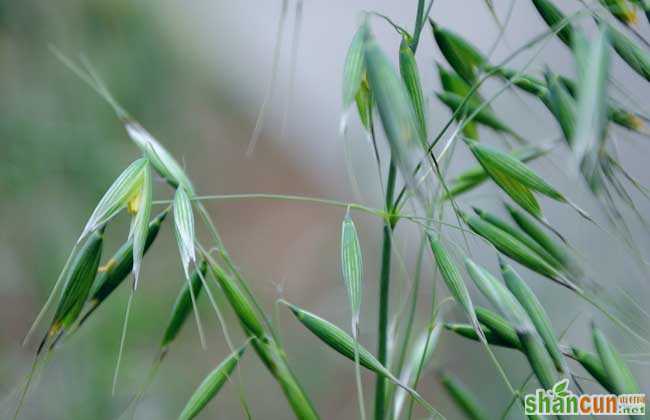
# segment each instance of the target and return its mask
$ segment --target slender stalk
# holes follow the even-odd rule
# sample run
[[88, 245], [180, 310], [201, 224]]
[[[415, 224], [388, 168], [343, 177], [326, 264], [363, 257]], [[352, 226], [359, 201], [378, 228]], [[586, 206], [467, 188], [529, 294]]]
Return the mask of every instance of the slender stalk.
[[[397, 219], [390, 217], [385, 221], [383, 228], [381, 269], [380, 276], [379, 309], [378, 334], [378, 359], [381, 364], [385, 365], [387, 361], [389, 299], [392, 239], [392, 235]], [[383, 420], [385, 417], [386, 380], [384, 376], [378, 375], [376, 380], [375, 395], [375, 420]], [[391, 160], [389, 168], [385, 201], [385, 206], [386, 212], [390, 214], [393, 209], [393, 200], [396, 178], [396, 168], [395, 163]]]

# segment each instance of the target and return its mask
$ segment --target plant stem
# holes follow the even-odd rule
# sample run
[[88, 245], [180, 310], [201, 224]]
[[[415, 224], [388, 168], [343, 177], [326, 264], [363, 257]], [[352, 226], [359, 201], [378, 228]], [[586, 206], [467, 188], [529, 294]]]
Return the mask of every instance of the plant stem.
[[[381, 364], [385, 366], [387, 361], [388, 324], [390, 277], [392, 238], [393, 230], [398, 219], [389, 216], [385, 222], [383, 228], [381, 269], [380, 276], [378, 340], [378, 359]], [[386, 380], [382, 375], [378, 375], [376, 380], [375, 395], [375, 420], [384, 420], [385, 414]], [[396, 166], [392, 159], [389, 168], [385, 201], [385, 208], [387, 213], [391, 214], [393, 207], [393, 199], [396, 177]]]

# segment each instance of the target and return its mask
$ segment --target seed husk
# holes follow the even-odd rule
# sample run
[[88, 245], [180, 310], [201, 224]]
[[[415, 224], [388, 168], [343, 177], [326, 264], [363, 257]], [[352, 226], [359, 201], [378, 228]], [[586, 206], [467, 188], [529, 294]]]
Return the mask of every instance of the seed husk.
[[400, 73], [405, 85], [410, 98], [412, 106], [416, 116], [421, 139], [426, 140], [427, 136], [427, 129], [425, 113], [425, 102], [418, 68], [414, 53], [410, 46], [410, 42], [405, 35], [400, 45], [399, 54], [399, 65]]
[[607, 377], [615, 394], [635, 394], [640, 392], [639, 387], [631, 372], [620, 354], [611, 344], [607, 339], [601, 330], [592, 323], [592, 334], [594, 345]]
[[417, 166], [415, 151], [420, 153], [425, 146], [425, 139], [421, 137], [418, 120], [405, 85], [395, 71], [392, 65], [373, 37], [368, 35], [365, 43], [364, 54], [369, 84], [391, 152], [391, 156], [406, 183], [422, 204], [425, 202], [424, 185], [417, 183], [413, 175]]
[[608, 47], [609, 41], [608, 31], [606, 27], [599, 34], [596, 40], [589, 47], [585, 46], [586, 40], [580, 38], [581, 42], [577, 43], [576, 56], [579, 77], [575, 137], [573, 144], [573, 150], [576, 161], [592, 190], [597, 190], [600, 178], [598, 170], [601, 151], [606, 139], [608, 118], [607, 97], [607, 84], [610, 60]]
[[[469, 324], [455, 323], [444, 323], [444, 328], [468, 339], [479, 342], [480, 340], [473, 326]], [[520, 349], [520, 347], [516, 347], [515, 343], [504, 341], [497, 333], [483, 325], [481, 327], [483, 335], [484, 335], [488, 344], [501, 347], [516, 349]], [[520, 346], [518, 338], [516, 344]], [[516, 332], [515, 337], [516, 339]]]
[[343, 73], [342, 91], [343, 111], [347, 110], [355, 99], [361, 86], [365, 71], [365, 65], [363, 53], [364, 40], [366, 36], [367, 26], [364, 24], [357, 29], [349, 46], [345, 61]]
[[372, 94], [366, 78], [365, 76], [355, 97], [358, 115], [363, 126], [368, 134], [372, 129], [372, 109], [373, 103]]
[[368, 369], [388, 379], [407, 391], [424, 408], [432, 414], [438, 415], [437, 411], [415, 391], [401, 382], [368, 351], [362, 346], [355, 342], [355, 340], [343, 330], [331, 323], [317, 316], [294, 305], [287, 303], [288, 306], [297, 319], [309, 330], [331, 348], [347, 358], [353, 361], [355, 360], [355, 347], [358, 354], [359, 363]]
[[84, 237], [90, 232], [95, 230], [102, 226], [107, 222], [121, 210], [126, 207], [129, 203], [141, 190], [144, 179], [145, 168], [147, 167], [148, 163], [147, 159], [142, 158], [135, 161], [124, 170], [112, 184], [100, 200], [87, 222], [80, 239]]
[[610, 392], [615, 393], [615, 389], [604, 369], [603, 365], [599, 358], [596, 354], [586, 351], [576, 347], [572, 347], [571, 350], [573, 359], [579, 362], [591, 376], [607, 390]]
[[564, 135], [567, 144], [571, 145], [574, 139], [576, 122], [576, 104], [573, 97], [560, 82], [558, 76], [547, 70], [545, 77], [548, 88], [548, 95], [546, 98], [547, 105], [557, 121]]
[[486, 327], [502, 342], [504, 346], [512, 348], [521, 349], [521, 343], [520, 343], [515, 330], [507, 320], [496, 313], [489, 310], [483, 307], [477, 307], [475, 312], [480, 323]]
[[[414, 344], [413, 348], [406, 364], [400, 373], [400, 380], [411, 387], [415, 387], [415, 382], [422, 374], [431, 360], [440, 337], [441, 325], [443, 324], [436, 323], [435, 328], [427, 327]], [[393, 418], [399, 419], [408, 392], [401, 387], [395, 392], [393, 410]]]
[[[97, 276], [95, 280], [89, 301], [89, 307], [79, 324], [81, 325], [88, 318], [90, 314], [96, 310], [127, 277], [131, 273], [133, 264], [133, 255], [132, 240], [127, 240], [103, 266], [99, 267]], [[149, 248], [157, 236], [163, 221], [169, 212], [167, 209], [157, 215], [149, 224], [143, 254], [147, 252]]]
[[[474, 188], [482, 184], [485, 180], [489, 178], [483, 167], [480, 164], [458, 175], [449, 185], [449, 193], [445, 195], [445, 199], [457, 196]], [[512, 156], [524, 162], [531, 161], [548, 153], [551, 149], [548, 147], [525, 146], [520, 148], [514, 149], [511, 153]]]
[[510, 82], [522, 90], [540, 98], [544, 98], [548, 91], [546, 85], [541, 80], [537, 79], [530, 75], [522, 74], [518, 71], [504, 67], [495, 67], [490, 69], [495, 72], [495, 75], [505, 80]]
[[179, 163], [172, 156], [149, 132], [136, 121], [128, 117], [122, 117], [122, 121], [129, 136], [140, 149], [147, 158], [158, 173], [162, 177], [174, 188], [181, 186], [185, 188], [189, 193], [193, 194], [194, 190], [191, 182]]
[[521, 229], [534, 241], [553, 257], [555, 261], [559, 262], [565, 270], [575, 276], [580, 274], [580, 268], [565, 246], [554, 240], [541, 229], [536, 222], [531, 219], [521, 212], [506, 203], [505, 206], [512, 218]]
[[466, 286], [459, 270], [446, 250], [438, 238], [434, 237], [434, 235], [429, 233], [427, 235], [431, 248], [433, 254], [439, 270], [448, 289], [457, 303], [462, 307], [478, 334], [482, 334], [478, 320], [475, 313], [473, 304]]
[[[444, 91], [455, 94], [463, 98], [470, 93], [471, 88], [457, 73], [446, 70], [443, 66], [438, 63], [436, 63], [441, 84]], [[479, 135], [477, 130], [476, 123], [472, 121], [465, 122], [463, 129], [463, 134], [469, 138], [478, 140]], [[475, 106], [480, 106], [483, 101], [478, 93], [474, 92], [468, 102], [472, 102]], [[459, 115], [456, 119], [458, 122], [462, 120], [463, 116]]]
[[[354, 360], [355, 356], [355, 343], [354, 339], [341, 329], [335, 325], [319, 317], [292, 304], [288, 304], [291, 311], [300, 322], [314, 334], [329, 346], [350, 360]], [[359, 355], [359, 363], [366, 368], [390, 379], [395, 377], [366, 349], [359, 345], [358, 349]]]
[[481, 293], [490, 301], [517, 331], [525, 331], [532, 330], [532, 326], [529, 318], [524, 309], [508, 289], [485, 269], [472, 261], [471, 259], [465, 257], [465, 264], [467, 271]]
[[568, 369], [560, 348], [558, 340], [553, 330], [552, 325], [545, 310], [531, 289], [511, 267], [500, 258], [499, 261], [503, 278], [507, 287], [525, 310], [542, 340], [558, 371], [567, 373]]
[[447, 373], [443, 373], [440, 381], [458, 407], [462, 410], [466, 417], [472, 420], [486, 420], [490, 418], [488, 416], [483, 410], [480, 403], [477, 399], [459, 379]]
[[524, 352], [535, 375], [544, 389], [552, 389], [553, 385], [557, 382], [559, 378], [553, 362], [539, 336], [533, 331], [523, 331], [517, 331]]
[[[560, 98], [561, 102], [559, 107], [551, 101], [555, 98], [549, 97], [551, 87], [551, 83], [545, 83], [529, 75], [517, 75], [517, 71], [501, 67], [498, 68], [492, 68], [496, 75], [511, 82], [522, 90], [531, 94], [539, 98], [549, 109], [557, 119], [559, 114], [562, 118], [570, 115], [569, 111], [573, 108], [575, 114], [575, 100], [577, 89], [576, 83], [572, 80], [564, 76], [559, 76], [549, 72], [544, 73], [553, 76], [554, 81], [559, 81], [560, 86], [554, 88], [563, 88], [558, 93], [564, 96], [567, 92], [574, 100], [572, 106], [566, 101], [570, 98]], [[614, 123], [620, 126], [633, 131], [643, 133], [645, 125], [643, 120], [638, 114], [623, 108], [616, 104], [609, 97], [608, 114], [609, 119]], [[568, 126], [571, 132], [570, 125], [563, 126], [564, 121], [558, 120], [566, 136], [565, 130]], [[564, 111], [558, 111], [558, 109], [564, 108]]]
[[130, 211], [135, 213], [130, 229], [129, 236], [133, 241], [133, 265], [132, 272], [134, 276], [133, 288], [137, 288], [143, 254], [147, 236], [148, 228], [152, 205], [152, 180], [150, 166], [148, 160], [143, 171], [143, 178], [141, 188], [137, 196], [133, 197], [128, 205]]
[[235, 279], [224, 271], [223, 269], [213, 262], [209, 261], [209, 265], [210, 271], [220, 286], [225, 296], [231, 305], [235, 313], [246, 331], [258, 338], [265, 339], [265, 329], [263, 323], [259, 318], [250, 300], [240, 289], [236, 284]]
[[557, 269], [561, 269], [563, 265], [557, 260], [540, 245], [525, 233], [509, 224], [503, 220], [492, 214], [479, 208], [473, 207], [474, 212], [482, 219], [514, 237], [525, 245], [531, 250], [541, 257], [552, 266]]
[[476, 81], [477, 77], [477, 72], [486, 65], [487, 60], [479, 50], [457, 34], [436, 24], [432, 19], [428, 19], [433, 31], [434, 38], [440, 50], [449, 64], [469, 85], [473, 85]]
[[205, 406], [211, 401], [230, 377], [242, 356], [246, 347], [245, 345], [234, 352], [218, 365], [213, 371], [208, 374], [200, 385], [199, 385], [190, 398], [187, 404], [179, 416], [179, 420], [190, 420], [200, 413]]
[[634, 41], [624, 34], [611, 26], [608, 25], [609, 39], [615, 51], [634, 71], [647, 80], [650, 81], [650, 55]]
[[357, 231], [354, 223], [348, 211], [342, 223], [341, 234], [341, 260], [342, 276], [348, 292], [348, 296], [352, 313], [352, 321], [353, 333], [355, 333], [358, 324], [362, 298], [363, 265], [362, 254]]
[[626, 25], [630, 25], [636, 23], [637, 19], [636, 8], [630, 4], [628, 4], [627, 0], [600, 0], [600, 3], [607, 8], [612, 15], [621, 22]]
[[464, 220], [471, 230], [483, 237], [502, 253], [532, 270], [545, 276], [572, 290], [576, 290], [575, 286], [562, 277], [560, 273], [525, 245], [511, 235], [492, 225], [478, 217], [461, 213]]
[[[532, 0], [533, 4], [542, 18], [550, 28], [555, 29], [567, 18], [550, 0]], [[558, 38], [570, 48], [572, 48], [573, 44], [574, 28], [570, 22], [566, 22], [562, 28], [557, 33]]]
[[191, 294], [192, 292], [197, 299], [202, 289], [203, 285], [201, 277], [207, 273], [207, 263], [203, 260], [196, 269], [191, 273], [189, 283], [185, 283], [181, 289], [172, 308], [172, 313], [160, 345], [161, 351], [161, 359], [167, 352], [168, 347], [177, 336], [193, 308]]
[[196, 262], [195, 240], [194, 221], [190, 196], [183, 186], [179, 186], [176, 190], [173, 203], [173, 210], [176, 238], [186, 279], [189, 278], [189, 273], [190, 265]]
[[[475, 115], [472, 121], [482, 124], [498, 132], [506, 133], [518, 138], [520, 137], [509, 127], [487, 108], [483, 108]], [[435, 93], [439, 100], [454, 112], [460, 107], [464, 99], [463, 97], [452, 92], [446, 92]], [[463, 114], [473, 114], [478, 109], [480, 105], [473, 101], [467, 101], [464, 106]]]
[[75, 324], [87, 299], [97, 272], [102, 253], [104, 232], [102, 228], [88, 237], [76, 256], [69, 272], [69, 277], [65, 280], [62, 294], [50, 326], [38, 349], [38, 354], [43, 349], [47, 341], [51, 339], [50, 350], [59, 338]]
[[507, 154], [486, 146], [472, 142], [468, 145], [470, 149], [489, 175], [494, 172], [502, 173], [519, 183], [531, 189], [558, 201], [565, 202], [564, 196], [533, 171], [526, 165], [519, 160]]

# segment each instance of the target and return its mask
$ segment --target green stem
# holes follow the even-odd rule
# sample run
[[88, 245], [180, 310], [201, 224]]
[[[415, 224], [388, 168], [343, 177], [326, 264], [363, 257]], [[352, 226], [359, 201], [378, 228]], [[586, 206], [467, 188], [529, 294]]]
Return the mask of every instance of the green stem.
[[[392, 235], [397, 219], [390, 217], [385, 221], [383, 228], [381, 269], [380, 276], [378, 340], [378, 359], [381, 364], [385, 366], [387, 361], [388, 327], [390, 276], [392, 240]], [[386, 380], [384, 376], [378, 375], [376, 380], [375, 395], [375, 420], [383, 420], [385, 416]], [[396, 178], [396, 166], [391, 158], [388, 176], [385, 202], [385, 206], [387, 213], [391, 213], [393, 209], [393, 200]]]

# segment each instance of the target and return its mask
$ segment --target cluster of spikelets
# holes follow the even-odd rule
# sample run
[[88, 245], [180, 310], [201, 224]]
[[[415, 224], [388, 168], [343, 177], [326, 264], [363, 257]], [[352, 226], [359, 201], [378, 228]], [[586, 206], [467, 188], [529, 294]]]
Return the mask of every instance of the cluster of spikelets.
[[[412, 34], [381, 14], [368, 14], [353, 38], [344, 66], [343, 105], [346, 110], [354, 104], [379, 160], [374, 121], [378, 115], [389, 147], [390, 163], [387, 177], [385, 209], [374, 213], [384, 217], [378, 356], [359, 344], [359, 331], [364, 274], [360, 241], [350, 210], [366, 208], [349, 204], [342, 223], [340, 264], [351, 311], [351, 333], [285, 300], [281, 300], [300, 322], [326, 345], [355, 363], [360, 417], [366, 418], [360, 366], [376, 373], [375, 419], [411, 418], [414, 402], [436, 418], [443, 416], [415, 390], [431, 358], [443, 328], [484, 345], [513, 395], [507, 410], [521, 398], [493, 354], [490, 346], [506, 347], [523, 353], [540, 385], [549, 390], [563, 377], [576, 381], [568, 360], [575, 360], [605, 389], [615, 394], [638, 393], [640, 389], [623, 359], [598, 328], [593, 326], [594, 352], [560, 343], [541, 302], [504, 256], [562, 286], [600, 311], [627, 332], [648, 343], [634, 328], [610, 312], [595, 281], [588, 279], [563, 236], [547, 220], [538, 201], [539, 194], [569, 206], [588, 221], [591, 217], [525, 164], [557, 148], [557, 144], [534, 146], [495, 115], [488, 101], [477, 90], [488, 77], [505, 81], [504, 89], [517, 88], [538, 98], [556, 119], [577, 170], [596, 197], [601, 199], [617, 222], [619, 214], [612, 201], [612, 194], [622, 197], [625, 204], [635, 206], [617, 175], [630, 179], [608, 146], [609, 123], [644, 134], [644, 116], [628, 110], [607, 95], [610, 47], [636, 72], [650, 81], [650, 58], [644, 48], [601, 16], [603, 11], [586, 8], [571, 16], [564, 16], [549, 0], [531, 0], [550, 29], [495, 66], [472, 44], [428, 18], [432, 2], [419, 1]], [[104, 194], [90, 217], [28, 337], [32, 335], [57, 298], [55, 313], [37, 350], [37, 360], [76, 331], [115, 290], [132, 274], [131, 299], [137, 287], [142, 261], [170, 210], [186, 281], [177, 298], [154, 367], [160, 364], [192, 311], [204, 341], [195, 303], [204, 288], [219, 318], [223, 320], [207, 281], [213, 281], [231, 306], [247, 338], [245, 342], [235, 347], [222, 324], [231, 354], [204, 378], [179, 416], [183, 419], [194, 418], [231, 378], [246, 347], [251, 346], [282, 389], [297, 419], [319, 419], [318, 413], [291, 370], [276, 331], [228, 255], [211, 220], [182, 167], [156, 139], [126, 113], [87, 64], [82, 69], [61, 55], [60, 59], [111, 105], [143, 155], [122, 172]], [[399, 335], [388, 330], [391, 236], [401, 219], [417, 223], [424, 229], [419, 256], [427, 245], [452, 299], [465, 313], [469, 324], [442, 322], [439, 302], [432, 301], [431, 318], [417, 339], [411, 340], [418, 289], [414, 284], [407, 303], [410, 312], [400, 346], [389, 346]], [[503, 282], [468, 257], [463, 258], [466, 271], [479, 290], [500, 314], [473, 304], [462, 273], [441, 232], [442, 208], [447, 202], [473, 234], [483, 238], [497, 250]], [[435, 96], [454, 113], [447, 123], [434, 137], [428, 132], [426, 103], [414, 54], [428, 22], [437, 44], [451, 68], [436, 64], [443, 91]], [[510, 59], [555, 35], [573, 51], [579, 71], [576, 81], [546, 69], [542, 79], [508, 67]], [[491, 180], [515, 205], [505, 204], [514, 224], [476, 207], [473, 215], [461, 210], [455, 200], [458, 196]], [[395, 70], [373, 36], [368, 22], [373, 15], [385, 18], [400, 34], [399, 71]], [[101, 266], [104, 237], [113, 219], [125, 211], [132, 219], [127, 241]], [[474, 396], [449, 373], [444, 373], [441, 382], [469, 418], [489, 419]], [[456, 140], [460, 138], [479, 164], [447, 183], [443, 174]], [[650, 12], [645, 2], [602, 1], [609, 12], [626, 26], [635, 22], [637, 5]], [[152, 218], [154, 171], [174, 189], [170, 206]], [[485, 126], [519, 143], [507, 153], [479, 143], [478, 126]], [[593, 15], [600, 30], [591, 44], [574, 22], [583, 15]], [[195, 211], [210, 234], [216, 254], [200, 245], [195, 233]], [[412, 197], [421, 217], [402, 215], [401, 210]], [[455, 120], [457, 126], [440, 153], [433, 151]], [[118, 366], [127, 329], [125, 320]], [[396, 181], [398, 174], [404, 183], [398, 192]], [[242, 408], [250, 415], [243, 393]], [[135, 406], [145, 388], [132, 400]]]

